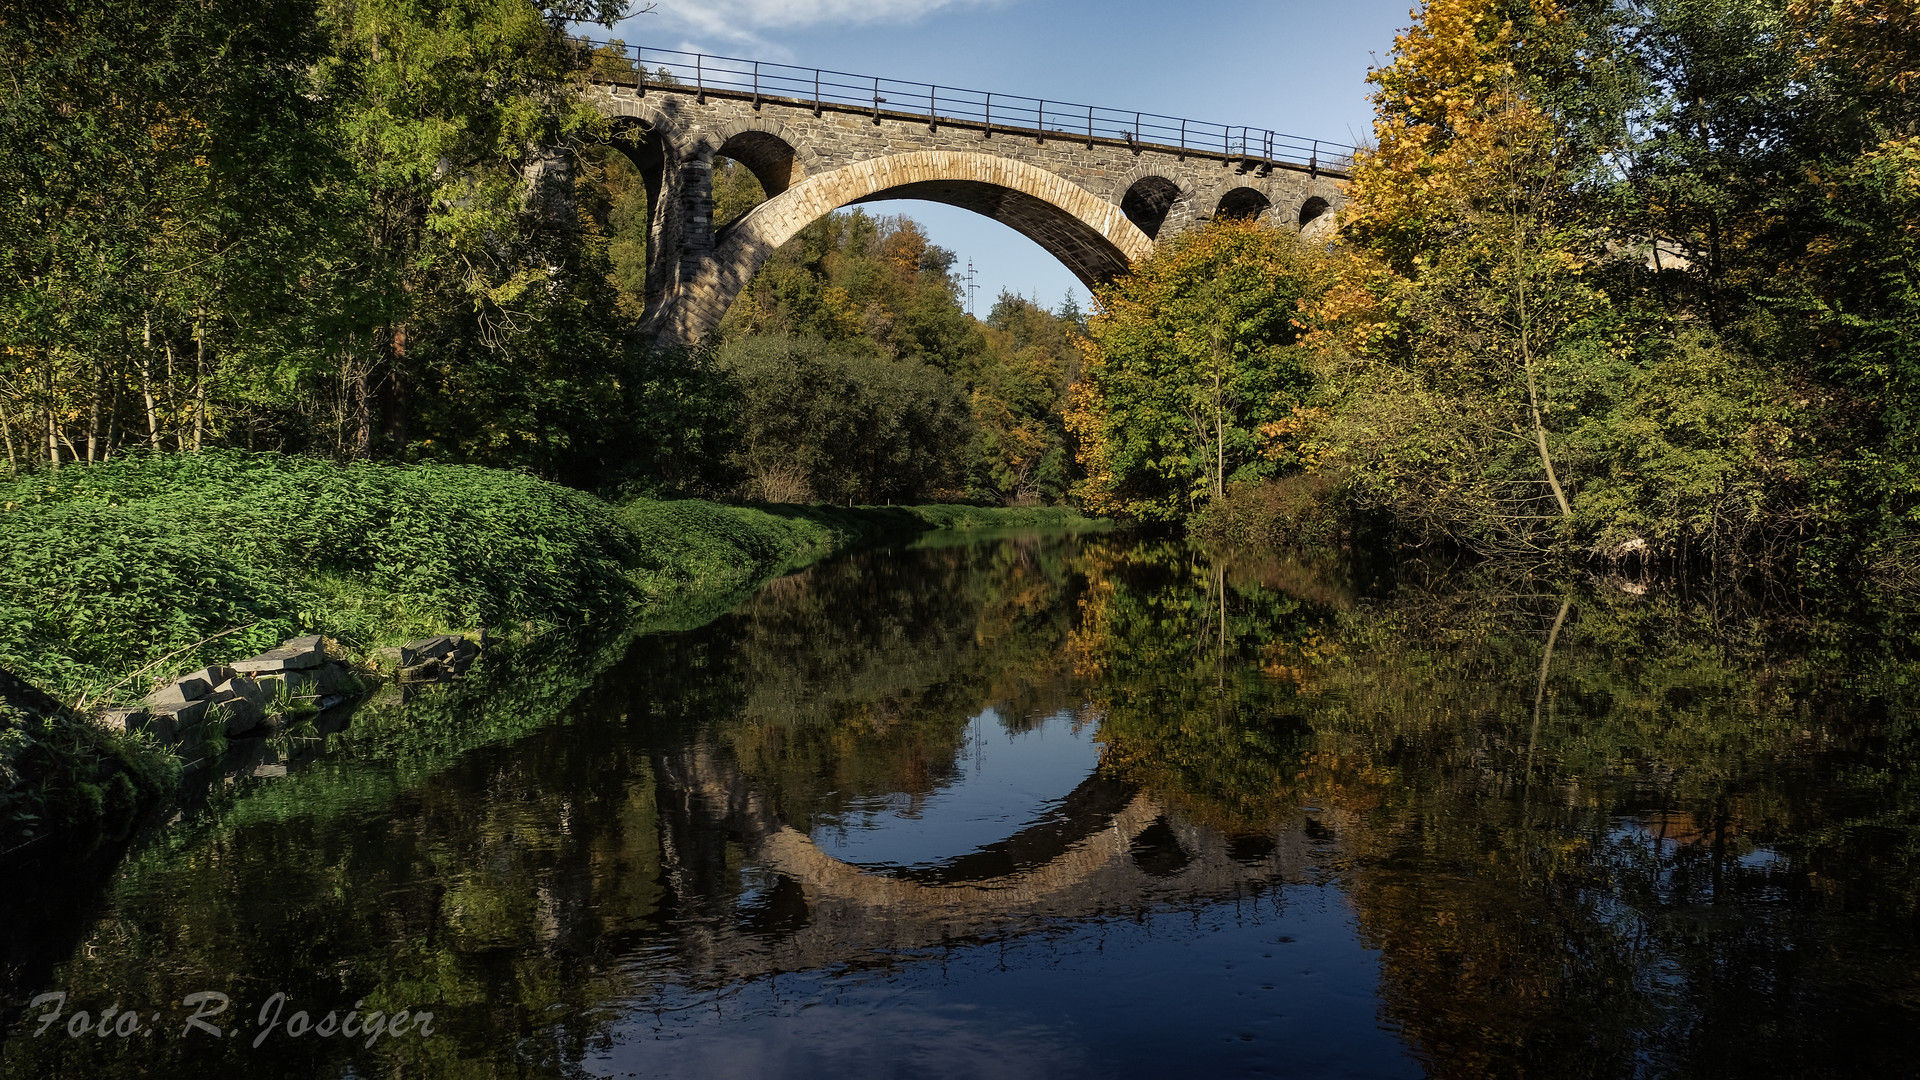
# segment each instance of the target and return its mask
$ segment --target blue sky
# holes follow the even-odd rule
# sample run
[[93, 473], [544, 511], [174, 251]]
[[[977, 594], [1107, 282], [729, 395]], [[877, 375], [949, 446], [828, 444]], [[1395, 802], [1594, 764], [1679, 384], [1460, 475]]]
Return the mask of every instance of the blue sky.
[[[632, 44], [680, 49], [1176, 116], [1273, 130], [1344, 143], [1359, 142], [1371, 128], [1364, 79], [1371, 64], [1386, 62], [1395, 32], [1410, 23], [1409, 0], [1161, 0], [661, 0], [655, 13], [630, 17], [612, 32]], [[1055, 307], [1071, 287], [1085, 304], [1085, 289], [1041, 248], [990, 219], [938, 204], [899, 200], [874, 209], [907, 214], [925, 225], [934, 242], [956, 251], [962, 270], [971, 258], [979, 277], [978, 313], [983, 316], [1002, 287]]]

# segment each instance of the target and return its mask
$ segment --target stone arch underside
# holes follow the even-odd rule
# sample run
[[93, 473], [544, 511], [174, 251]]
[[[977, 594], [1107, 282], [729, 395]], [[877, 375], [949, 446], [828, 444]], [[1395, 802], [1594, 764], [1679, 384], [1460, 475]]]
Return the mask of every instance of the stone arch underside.
[[773, 133], [755, 130], [747, 130], [734, 135], [723, 142], [714, 153], [740, 162], [754, 175], [769, 198], [776, 197], [789, 189], [802, 173], [795, 149], [784, 139]]
[[1181, 196], [1180, 188], [1172, 180], [1159, 176], [1146, 176], [1130, 185], [1122, 198], [1120, 205], [1123, 213], [1150, 237], [1156, 239], [1174, 206]]
[[715, 251], [696, 278], [682, 285], [657, 330], [681, 341], [697, 341], [712, 332], [740, 292], [773, 252], [813, 221], [848, 206], [894, 199], [923, 199], [962, 207], [1003, 222], [1039, 244], [1089, 286], [1109, 280], [1152, 251], [1153, 241], [1114, 204], [1053, 173], [1025, 163], [988, 154], [940, 151], [920, 151], [880, 157], [805, 177], [722, 230]]
[[1233, 188], [1222, 195], [1216, 210], [1216, 217], [1233, 220], [1257, 220], [1271, 209], [1272, 201], [1267, 194], [1253, 187], [1242, 186]]

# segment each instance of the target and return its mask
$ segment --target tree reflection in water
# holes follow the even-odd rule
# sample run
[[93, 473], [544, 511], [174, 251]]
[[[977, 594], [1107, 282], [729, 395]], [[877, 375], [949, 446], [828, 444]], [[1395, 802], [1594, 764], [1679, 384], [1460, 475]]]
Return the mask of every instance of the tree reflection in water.
[[[478, 685], [356, 720], [314, 767], [272, 784], [244, 783], [129, 856], [50, 963], [9, 971], [16, 1003], [51, 985], [81, 1002], [159, 1007], [197, 989], [221, 989], [243, 1008], [277, 990], [318, 1007], [435, 1007], [444, 1039], [376, 1045], [42, 1038], [16, 1013], [0, 1073], [15, 1076], [231, 1071], [551, 1074], [607, 1066], [609, 1037], [685, 1027], [728, 1001], [760, 1018], [752, 1031], [800, 1030], [798, 1006], [894, 986], [956, 1002], [970, 964], [985, 988], [1015, 976], [981, 966], [985, 948], [1084, 1001], [1080, 1055], [1059, 1070], [1144, 1071], [1150, 1059], [1098, 1058], [1099, 1045], [1152, 1045], [1226, 1071], [1283, 1061], [1447, 1076], [1894, 1075], [1920, 1052], [1920, 925], [1910, 623], [1882, 612], [1825, 621], [1674, 596], [1446, 574], [1409, 562], [1383, 574], [1304, 556], [1216, 556], [1176, 543], [1108, 536], [1021, 538], [857, 555], [773, 583], [711, 627], [509, 666]], [[964, 774], [969, 724], [990, 714], [1010, 738], [1065, 714], [1100, 743], [1099, 761], [992, 845], [876, 868], [835, 860], [809, 836], [878, 799], [921, 807]], [[1379, 1022], [1307, 1024], [1287, 1052], [1238, 1035], [1284, 1013], [1319, 1016], [1297, 995], [1278, 1006], [1225, 975], [1201, 977], [1200, 925], [1224, 964], [1293, 963], [1273, 945], [1307, 933]], [[1089, 957], [1124, 955], [1182, 999], [1124, 988]], [[1309, 910], [1338, 895], [1351, 914], [1314, 923]], [[1183, 933], [1188, 952], [1154, 952]]]

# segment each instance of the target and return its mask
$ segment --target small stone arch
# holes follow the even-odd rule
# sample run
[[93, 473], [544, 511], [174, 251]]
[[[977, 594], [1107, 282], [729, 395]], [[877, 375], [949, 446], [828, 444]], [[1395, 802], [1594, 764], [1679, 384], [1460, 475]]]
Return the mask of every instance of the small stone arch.
[[1297, 217], [1297, 226], [1303, 229], [1326, 213], [1332, 208], [1328, 200], [1317, 195], [1308, 198], [1301, 204]]
[[1256, 220], [1270, 211], [1273, 201], [1263, 192], [1253, 187], [1241, 186], [1230, 189], [1220, 197], [1214, 217], [1231, 220]]
[[1126, 190], [1119, 203], [1122, 213], [1149, 238], [1157, 240], [1161, 230], [1182, 194], [1177, 184], [1160, 175], [1147, 175], [1133, 182]]
[[778, 122], [752, 122], [736, 121], [721, 125], [702, 141], [712, 148], [709, 153], [725, 156], [740, 162], [752, 172], [770, 199], [780, 194], [818, 167], [816, 156], [802, 149], [803, 143]]

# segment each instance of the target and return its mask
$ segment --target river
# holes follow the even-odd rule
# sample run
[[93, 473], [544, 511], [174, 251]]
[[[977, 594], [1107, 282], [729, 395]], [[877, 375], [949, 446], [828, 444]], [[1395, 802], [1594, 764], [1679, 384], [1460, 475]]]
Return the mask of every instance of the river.
[[1920, 797], [1913, 632], [1899, 616], [1836, 616], [1596, 577], [1574, 586], [1415, 562], [1382, 568], [1302, 555], [1212, 556], [1178, 542], [1109, 534], [942, 541], [849, 555], [772, 582], [715, 623], [499, 662], [467, 685], [366, 708], [300, 769], [218, 784], [206, 801], [75, 879], [13, 884], [5, 913], [16, 960], [0, 1076], [1363, 1077], [1914, 1076], [1920, 1056]]

